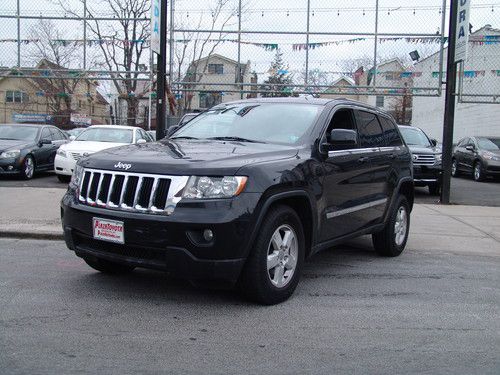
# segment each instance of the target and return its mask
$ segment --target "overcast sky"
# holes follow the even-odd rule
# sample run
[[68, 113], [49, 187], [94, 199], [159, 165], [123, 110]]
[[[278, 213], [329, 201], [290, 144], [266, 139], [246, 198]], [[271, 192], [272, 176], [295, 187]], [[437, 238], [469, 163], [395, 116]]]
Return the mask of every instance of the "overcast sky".
[[[373, 55], [374, 46], [373, 35], [353, 35], [349, 33], [373, 33], [375, 29], [375, 0], [358, 1], [354, 0], [311, 0], [310, 32], [329, 32], [342, 33], [346, 35], [310, 35], [310, 43], [342, 41], [355, 38], [365, 38], [366, 40], [352, 43], [324, 46], [309, 51], [309, 67], [331, 72], [339, 72], [345, 61]], [[281, 33], [293, 31], [304, 32], [306, 28], [307, 16], [307, 2], [303, 0], [274, 1], [264, 0], [243, 0], [245, 10], [242, 19], [242, 31], [274, 31], [271, 35], [242, 34], [242, 42], [278, 44], [291, 71], [297, 76], [305, 67], [305, 51], [293, 51], [293, 44], [306, 43], [306, 35], [286, 35]], [[440, 8], [443, 0], [421, 0], [415, 1], [379, 0], [380, 7], [378, 31], [382, 33], [391, 33], [436, 34], [441, 28], [441, 19]], [[210, 5], [214, 0], [175, 0], [175, 17], [177, 25], [196, 28], [201, 18], [201, 28], [208, 27], [211, 19]], [[500, 28], [500, 0], [474, 0], [470, 20], [475, 29], [487, 24]], [[438, 44], [427, 44], [409, 43], [402, 40], [378, 44], [378, 54], [381, 59], [397, 56], [406, 57], [410, 51], [417, 49], [425, 56], [438, 49]], [[275, 53], [251, 44], [243, 44], [241, 51], [241, 62], [251, 61], [253, 70], [264, 76]], [[21, 0], [21, 14], [32, 15], [63, 15], [63, 11], [50, 0]], [[12, 66], [16, 64], [16, 44], [0, 41], [0, 66]], [[75, 21], [57, 21], [58, 26], [63, 30], [66, 39], [83, 39], [82, 23]], [[0, 39], [17, 38], [16, 19], [0, 19]], [[219, 46], [215, 51], [232, 59], [237, 59], [237, 45], [227, 41]], [[15, 14], [17, 0], [0, 0], [0, 14]], [[21, 39], [28, 38], [30, 29], [37, 21], [22, 20]], [[30, 46], [23, 44], [22, 65], [26, 65]], [[89, 5], [98, 11], [102, 8], [97, 5], [104, 0], [87, 0]], [[235, 18], [228, 30], [237, 30], [237, 23]], [[175, 39], [182, 39], [182, 34], [176, 32]], [[227, 39], [236, 39], [237, 35], [228, 35]], [[237, 6], [238, 1], [232, 1], [233, 5]], [[177, 49], [183, 45], [178, 42]], [[70, 0], [77, 4], [77, 0]]]

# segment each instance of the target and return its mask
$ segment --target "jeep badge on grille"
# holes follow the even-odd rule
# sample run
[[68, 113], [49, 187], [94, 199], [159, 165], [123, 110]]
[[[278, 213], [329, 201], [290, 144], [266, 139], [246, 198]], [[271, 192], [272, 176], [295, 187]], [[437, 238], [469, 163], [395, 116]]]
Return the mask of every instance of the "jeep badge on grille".
[[127, 164], [120, 162], [118, 162], [118, 163], [114, 165], [114, 169], [115, 168], [121, 169], [128, 170], [133, 166], [131, 164]]

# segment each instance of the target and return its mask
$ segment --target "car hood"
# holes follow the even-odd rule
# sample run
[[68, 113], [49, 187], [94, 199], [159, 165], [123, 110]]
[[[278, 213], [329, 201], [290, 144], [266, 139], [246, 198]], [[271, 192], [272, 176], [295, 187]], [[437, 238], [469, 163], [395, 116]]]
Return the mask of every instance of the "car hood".
[[158, 142], [125, 146], [100, 152], [82, 160], [82, 165], [89, 168], [112, 170], [126, 170], [117, 163], [125, 164], [128, 172], [135, 172], [159, 174], [184, 175], [206, 174], [213, 175], [234, 175], [241, 167], [258, 162], [284, 159], [294, 157], [298, 152], [297, 148], [274, 144], [252, 143], [229, 141], [199, 140], [172, 140], [164, 139]]
[[34, 144], [34, 142], [29, 142], [22, 140], [21, 140], [0, 139], [0, 153], [10, 149], [22, 149]]
[[89, 154], [110, 148], [126, 145], [127, 144], [121, 143], [102, 142], [80, 141], [73, 141], [61, 146], [61, 149], [65, 151], [72, 152], [85, 153], [89, 153]]
[[430, 147], [425, 147], [417, 145], [408, 145], [408, 149], [409, 148], [411, 153], [424, 154], [433, 154], [440, 153], [442, 152], [440, 148], [438, 147], [428, 146]]

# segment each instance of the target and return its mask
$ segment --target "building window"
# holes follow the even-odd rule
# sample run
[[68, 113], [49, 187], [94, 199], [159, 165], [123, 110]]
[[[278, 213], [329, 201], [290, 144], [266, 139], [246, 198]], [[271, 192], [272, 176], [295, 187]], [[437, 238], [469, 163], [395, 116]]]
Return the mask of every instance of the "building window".
[[26, 103], [29, 101], [29, 97], [27, 93], [20, 91], [6, 91], [5, 102], [8, 103]]
[[384, 96], [376, 96], [376, 107], [384, 107]]
[[222, 103], [222, 96], [220, 92], [200, 92], [200, 103], [199, 107], [202, 108], [209, 108], [218, 104]]
[[211, 74], [223, 74], [223, 64], [208, 64], [208, 73]]

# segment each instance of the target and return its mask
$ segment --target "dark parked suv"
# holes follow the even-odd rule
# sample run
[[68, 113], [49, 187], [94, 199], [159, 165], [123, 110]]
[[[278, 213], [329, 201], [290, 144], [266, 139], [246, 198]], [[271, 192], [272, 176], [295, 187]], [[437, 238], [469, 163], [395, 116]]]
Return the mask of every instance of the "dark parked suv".
[[442, 152], [441, 148], [437, 146], [437, 141], [428, 137], [424, 131], [419, 128], [411, 126], [405, 126], [399, 125], [400, 131], [404, 139], [412, 154], [413, 164], [414, 180], [415, 186], [427, 186], [431, 195], [439, 195], [441, 190], [442, 178]]
[[79, 161], [68, 190], [62, 201], [61, 212], [66, 245], [96, 270], [111, 273], [129, 272], [136, 267], [159, 269], [196, 281], [219, 280], [235, 283], [248, 297], [265, 304], [280, 303], [292, 294], [299, 280], [305, 258], [321, 250], [356, 236], [372, 234], [374, 247], [383, 256], [398, 256], [406, 245], [414, 196], [410, 154], [392, 118], [383, 112], [353, 101], [288, 98], [275, 99], [255, 99], [218, 105], [195, 118], [168, 138], [155, 143], [126, 146], [96, 153]]

